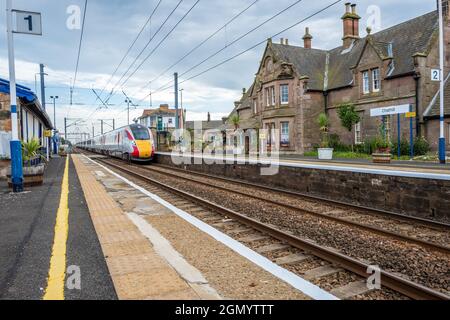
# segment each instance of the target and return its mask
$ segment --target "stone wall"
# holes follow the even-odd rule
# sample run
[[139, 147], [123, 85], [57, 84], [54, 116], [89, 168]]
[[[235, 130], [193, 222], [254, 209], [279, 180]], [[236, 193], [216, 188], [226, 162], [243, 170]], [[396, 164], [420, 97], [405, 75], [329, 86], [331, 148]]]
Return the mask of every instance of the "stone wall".
[[[230, 165], [204, 165], [181, 165], [177, 166], [190, 170], [232, 178], [243, 179], [252, 182], [283, 188], [330, 199], [397, 213], [429, 219], [434, 219], [442, 221], [450, 221], [450, 181], [424, 179], [381, 175], [343, 171], [337, 171], [290, 167], [280, 167], [279, 174], [272, 176], [260, 176], [261, 165]], [[155, 161], [162, 164], [174, 166], [170, 156], [158, 154]]]

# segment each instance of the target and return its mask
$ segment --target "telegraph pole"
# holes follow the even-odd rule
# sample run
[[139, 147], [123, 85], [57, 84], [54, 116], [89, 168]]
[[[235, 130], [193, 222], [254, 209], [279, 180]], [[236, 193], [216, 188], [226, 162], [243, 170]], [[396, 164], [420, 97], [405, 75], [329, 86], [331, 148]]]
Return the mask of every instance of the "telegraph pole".
[[12, 22], [12, 0], [6, 0], [7, 28], [8, 54], [9, 66], [10, 88], [10, 99], [12, 138], [10, 143], [11, 153], [11, 180], [13, 187], [13, 192], [23, 192], [23, 182], [22, 149], [18, 134], [18, 125], [16, 88], [15, 67], [13, 37]]
[[443, 13], [442, 0], [439, 0], [439, 26], [440, 30], [439, 35], [439, 41], [440, 63], [440, 127], [439, 150], [439, 159], [441, 164], [446, 164], [446, 152], [445, 148], [446, 146], [444, 124], [444, 37], [443, 30], [444, 32], [443, 23]]
[[178, 101], [178, 73], [174, 73], [175, 89], [175, 104], [176, 114], [175, 125], [176, 129], [179, 129], [179, 118]]

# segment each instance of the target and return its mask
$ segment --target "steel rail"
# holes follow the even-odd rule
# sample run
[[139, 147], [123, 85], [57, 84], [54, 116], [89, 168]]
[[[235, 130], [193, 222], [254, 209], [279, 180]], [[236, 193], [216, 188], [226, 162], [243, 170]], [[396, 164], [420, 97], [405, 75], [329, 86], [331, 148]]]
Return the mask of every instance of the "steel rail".
[[309, 209], [301, 208], [297, 206], [269, 199], [249, 193], [230, 189], [225, 187], [215, 185], [211, 183], [200, 181], [190, 178], [180, 176], [173, 173], [165, 172], [157, 170], [151, 167], [145, 167], [141, 166], [138, 167], [150, 172], [154, 172], [170, 176], [179, 179], [195, 183], [202, 184], [206, 186], [214, 188], [246, 197], [265, 202], [291, 210], [334, 222], [348, 226], [354, 227], [380, 235], [415, 244], [432, 250], [441, 252], [446, 254], [450, 254], [450, 247], [445, 246], [431, 242], [404, 235], [383, 229], [340, 218], [317, 212]]
[[230, 178], [223, 177], [199, 172], [161, 164], [152, 164], [152, 166], [160, 167], [188, 173], [196, 175], [224, 181], [231, 183], [239, 184], [257, 188], [264, 189], [268, 191], [275, 192], [292, 196], [302, 197], [311, 200], [316, 200], [326, 202], [341, 207], [350, 207], [356, 209], [367, 211], [368, 214], [376, 214], [401, 220], [410, 221], [421, 224], [426, 225], [430, 227], [442, 229], [443, 228], [450, 229], [450, 224], [443, 222], [411, 216], [407, 216], [402, 214], [378, 209], [368, 207], [354, 204], [351, 204], [318, 196], [303, 193], [280, 188], [272, 187], [266, 185]]
[[[119, 165], [111, 163], [104, 159], [96, 159], [96, 160], [121, 171], [142, 181], [153, 184], [174, 194], [209, 209], [236, 220], [252, 228], [276, 238], [304, 251], [310, 252], [316, 256], [332, 263], [338, 264], [347, 270], [359, 275], [364, 278], [367, 278], [369, 265], [331, 249], [326, 248], [307, 240], [299, 238], [290, 233], [282, 231], [232, 210], [223, 207], [206, 200], [160, 182]], [[435, 290], [402, 278], [396, 275], [386, 271], [380, 270], [381, 281], [382, 285], [395, 291], [417, 300], [450, 300], [450, 296]]]

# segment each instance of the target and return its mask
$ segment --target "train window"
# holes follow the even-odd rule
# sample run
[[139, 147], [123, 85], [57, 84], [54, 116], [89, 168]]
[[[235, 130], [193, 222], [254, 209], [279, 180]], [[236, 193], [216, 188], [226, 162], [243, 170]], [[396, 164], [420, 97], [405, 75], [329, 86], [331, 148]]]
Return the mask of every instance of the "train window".
[[131, 129], [135, 139], [138, 140], [149, 140], [150, 138], [149, 132], [147, 128], [140, 126], [138, 127], [132, 127]]

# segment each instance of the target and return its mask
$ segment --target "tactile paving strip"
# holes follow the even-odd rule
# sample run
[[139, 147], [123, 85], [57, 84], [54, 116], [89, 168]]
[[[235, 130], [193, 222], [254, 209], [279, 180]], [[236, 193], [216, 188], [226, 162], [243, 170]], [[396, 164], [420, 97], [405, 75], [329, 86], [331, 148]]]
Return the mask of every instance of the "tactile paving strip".
[[98, 168], [80, 159], [77, 154], [72, 158], [80, 180], [89, 210], [115, 287], [119, 299], [199, 299], [199, 295], [180, 277], [176, 271], [154, 252], [150, 243], [147, 239], [125, 215], [120, 207], [101, 184], [94, 175]]

